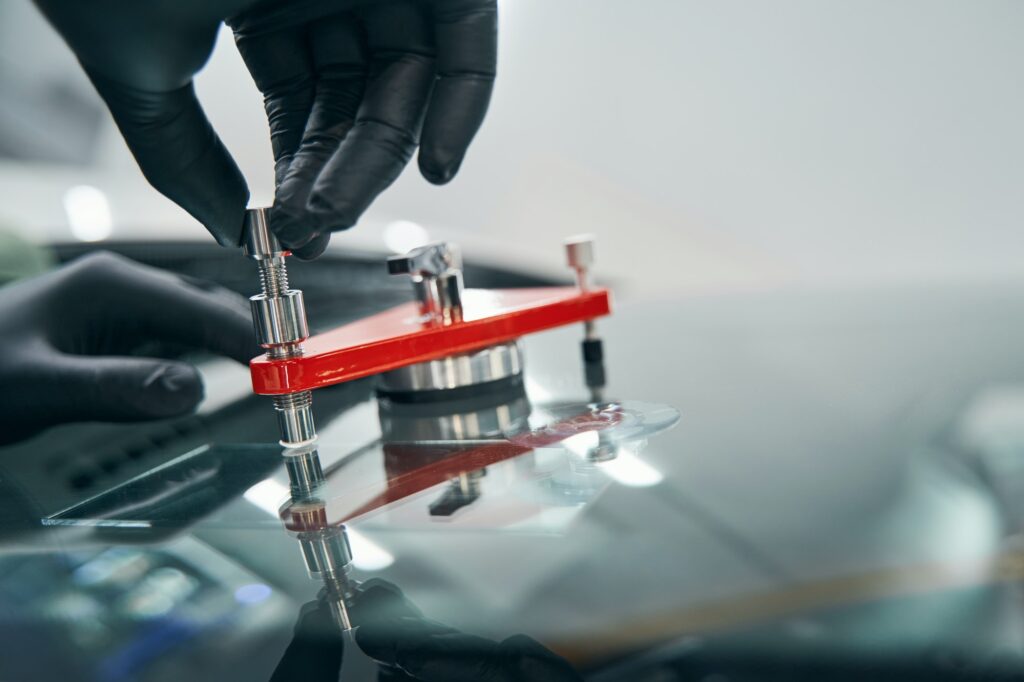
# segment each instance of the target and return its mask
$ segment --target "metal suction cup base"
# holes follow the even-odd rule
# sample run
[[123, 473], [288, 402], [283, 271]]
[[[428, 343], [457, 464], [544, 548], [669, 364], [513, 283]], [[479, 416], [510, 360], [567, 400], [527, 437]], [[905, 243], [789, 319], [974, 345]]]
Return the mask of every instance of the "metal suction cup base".
[[421, 402], [437, 400], [450, 400], [457, 396], [467, 397], [477, 389], [489, 391], [493, 388], [521, 382], [523, 367], [522, 350], [517, 340], [472, 352], [403, 367], [383, 374], [379, 377], [378, 392], [390, 399], [399, 402]]

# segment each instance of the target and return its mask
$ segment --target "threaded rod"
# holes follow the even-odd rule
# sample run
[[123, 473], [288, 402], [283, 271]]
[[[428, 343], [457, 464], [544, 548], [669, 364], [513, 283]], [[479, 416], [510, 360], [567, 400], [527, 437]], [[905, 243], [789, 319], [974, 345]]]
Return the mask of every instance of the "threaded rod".
[[274, 257], [258, 261], [260, 283], [263, 294], [269, 298], [281, 296], [289, 291], [288, 276], [284, 258], [280, 257]]
[[274, 395], [273, 400], [275, 408], [280, 410], [293, 409], [301, 409], [311, 406], [312, 398], [312, 394], [309, 390], [295, 393]]

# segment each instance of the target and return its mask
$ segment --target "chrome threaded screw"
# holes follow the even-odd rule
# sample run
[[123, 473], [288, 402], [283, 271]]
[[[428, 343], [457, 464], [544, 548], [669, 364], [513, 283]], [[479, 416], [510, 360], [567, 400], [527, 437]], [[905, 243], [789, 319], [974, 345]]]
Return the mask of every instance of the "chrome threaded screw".
[[246, 256], [258, 262], [260, 281], [263, 296], [276, 297], [288, 290], [287, 271], [284, 258], [286, 252], [270, 229], [268, 212], [266, 208], [247, 209], [244, 233], [243, 250]]
[[258, 260], [259, 273], [261, 288], [263, 294], [269, 297], [278, 297], [288, 291], [288, 277], [286, 265], [283, 257], [276, 257], [272, 258]]
[[[268, 211], [265, 207], [247, 210], [243, 248], [245, 255], [256, 261], [259, 268], [261, 293], [250, 298], [253, 321], [258, 341], [272, 359], [284, 359], [296, 357], [302, 354], [301, 344], [309, 335], [302, 291], [289, 288], [285, 258], [288, 254], [269, 228]], [[316, 434], [311, 407], [312, 399], [310, 391], [274, 396], [274, 406], [278, 416], [282, 444], [291, 448], [307, 446], [315, 440]]]
[[[324, 587], [321, 593], [330, 606], [333, 617], [344, 632], [352, 628], [348, 607], [358, 585], [350, 576], [352, 555], [344, 527], [327, 526], [324, 504], [315, 497], [325, 477], [317, 453], [315, 422], [312, 413], [312, 394], [309, 390], [272, 396], [278, 420], [285, 465], [289, 478], [292, 499], [305, 505], [309, 529], [298, 533], [299, 544], [310, 576], [322, 579]], [[254, 326], [260, 344], [272, 359], [288, 359], [302, 355], [302, 341], [309, 337], [302, 292], [289, 288], [285, 258], [288, 254], [269, 229], [267, 209], [247, 210], [244, 243], [244, 254], [258, 263], [261, 293], [250, 298]]]
[[285, 259], [288, 253], [269, 229], [267, 208], [247, 210], [243, 248], [245, 255], [258, 263], [261, 293], [250, 298], [254, 324], [259, 343], [274, 360], [292, 357], [301, 353], [300, 343], [309, 336], [302, 291], [290, 289]]
[[277, 413], [282, 442], [294, 447], [310, 443], [316, 436], [312, 412], [312, 395], [310, 390], [296, 393], [277, 395], [273, 396], [274, 409]]

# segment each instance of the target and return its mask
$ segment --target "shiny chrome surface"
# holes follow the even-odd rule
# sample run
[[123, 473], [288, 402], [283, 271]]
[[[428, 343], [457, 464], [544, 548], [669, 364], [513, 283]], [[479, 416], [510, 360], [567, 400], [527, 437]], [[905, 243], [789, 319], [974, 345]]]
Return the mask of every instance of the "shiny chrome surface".
[[394, 275], [411, 275], [414, 291], [424, 314], [433, 317], [439, 324], [449, 324], [462, 319], [462, 261], [461, 254], [457, 246], [447, 243], [435, 243], [416, 248], [404, 255], [390, 257], [387, 261], [388, 273]]
[[250, 208], [246, 211], [243, 235], [243, 252], [245, 256], [257, 260], [261, 260], [283, 256], [285, 251], [269, 227], [269, 207]]
[[324, 475], [315, 443], [305, 447], [286, 447], [283, 453], [284, 460], [289, 482], [291, 495], [293, 500], [302, 500], [311, 498], [324, 481]]
[[309, 332], [302, 291], [298, 290], [288, 290], [277, 296], [268, 296], [264, 294], [253, 295], [250, 299], [250, 304], [254, 325], [260, 345], [268, 350], [290, 344], [298, 344], [308, 338]]
[[316, 434], [312, 410], [312, 393], [307, 391], [298, 393], [278, 395], [273, 397], [274, 408], [277, 414], [283, 444], [292, 447], [297, 447], [305, 445], [315, 440]]
[[[309, 578], [320, 581], [323, 586], [318, 596], [319, 602], [326, 602], [337, 625], [345, 632], [353, 627], [349, 612], [351, 603], [360, 584], [352, 575], [353, 555], [345, 526], [327, 524], [324, 501], [314, 497], [306, 499], [295, 497], [294, 491], [288, 507], [288, 513], [293, 523], [299, 526], [298, 530], [293, 529], [290, 534], [298, 540], [303, 560]], [[315, 469], [320, 470], [319, 458], [314, 448], [308, 453]]]
[[437, 308], [441, 316], [441, 324], [447, 324], [462, 321], [463, 313], [462, 293], [463, 289], [463, 280], [461, 270], [450, 270], [437, 276], [434, 286], [436, 292]]
[[244, 245], [243, 252], [247, 257], [256, 261], [259, 269], [261, 293], [250, 298], [250, 305], [258, 343], [269, 351], [272, 357], [287, 357], [301, 352], [299, 345], [309, 334], [302, 291], [289, 289], [285, 258], [286, 254], [269, 227], [268, 208], [256, 208], [247, 210], [243, 241]]
[[462, 260], [461, 253], [456, 245], [448, 243], [438, 242], [416, 248], [403, 255], [392, 256], [387, 259], [387, 267], [389, 274], [396, 275], [403, 274], [426, 277], [436, 277], [450, 269], [460, 270], [462, 266]]
[[522, 350], [518, 342], [512, 342], [477, 351], [404, 367], [380, 375], [379, 386], [385, 392], [397, 393], [451, 389], [471, 386], [521, 375], [523, 368]]
[[338, 579], [347, 575], [352, 559], [352, 553], [343, 527], [327, 527], [327, 528], [299, 533], [298, 538], [302, 547], [302, 552], [310, 576], [316, 578], [322, 578], [326, 577]]
[[476, 439], [520, 430], [526, 426], [530, 412], [530, 405], [524, 392], [510, 399], [502, 401], [498, 404], [471, 409], [466, 405], [445, 409], [441, 406], [394, 403], [386, 399], [379, 401], [379, 413], [383, 437], [389, 442], [403, 442], [446, 441]]
[[[309, 333], [302, 291], [289, 289], [284, 251], [269, 227], [269, 208], [254, 208], [247, 211], [243, 242], [243, 253], [258, 263], [262, 293], [249, 298], [257, 340], [272, 358], [281, 359], [302, 354], [301, 342], [308, 338]], [[286, 447], [305, 447], [315, 442], [316, 432], [311, 406], [312, 396], [309, 391], [275, 396], [274, 401], [281, 437], [280, 443]], [[307, 475], [312, 474], [300, 468], [293, 471], [298, 478], [292, 482], [293, 489], [302, 489], [308, 484]]]

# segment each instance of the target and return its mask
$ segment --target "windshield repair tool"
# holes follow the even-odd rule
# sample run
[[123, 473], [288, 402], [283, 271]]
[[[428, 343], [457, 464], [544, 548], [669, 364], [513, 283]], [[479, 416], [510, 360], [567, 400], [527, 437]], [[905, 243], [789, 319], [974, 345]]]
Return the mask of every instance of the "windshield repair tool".
[[[308, 395], [311, 390], [379, 374], [378, 390], [389, 399], [418, 401], [471, 396], [476, 389], [503, 382], [514, 382], [521, 377], [524, 362], [518, 340], [525, 335], [572, 324], [588, 323], [584, 352], [596, 339], [591, 321], [610, 312], [610, 292], [602, 287], [574, 286], [484, 290], [462, 288], [461, 259], [453, 246], [441, 243], [428, 245], [388, 260], [389, 273], [411, 275], [417, 300], [305, 339], [299, 352], [271, 353], [251, 360], [250, 366], [254, 393], [274, 396], [278, 407], [296, 403], [295, 397], [284, 400], [281, 396], [304, 396], [302, 404], [308, 405]], [[589, 240], [577, 240], [570, 249], [571, 265], [585, 275], [593, 256]], [[264, 314], [262, 304], [254, 305], [254, 313]]]
[[359, 590], [360, 583], [351, 576], [352, 553], [344, 524], [328, 524], [325, 502], [316, 498], [304, 501], [292, 501], [286, 506], [291, 524], [285, 527], [299, 542], [309, 578], [322, 580], [323, 586], [317, 597], [326, 602], [336, 623], [344, 631], [352, 630], [353, 625], [350, 615], [350, 606]]
[[[456, 246], [437, 242], [388, 259], [388, 272], [411, 277], [416, 300], [310, 338], [301, 291], [289, 289], [285, 259], [289, 255], [269, 229], [267, 208], [248, 210], [243, 251], [259, 265], [262, 292], [250, 299], [257, 340], [267, 352], [249, 363], [254, 393], [273, 396], [292, 493], [290, 511], [301, 510], [297, 532], [310, 575], [324, 580], [325, 594], [342, 629], [349, 629], [348, 602], [359, 585], [349, 574], [351, 553], [344, 524], [324, 524], [324, 503], [319, 497], [324, 476], [316, 448], [316, 432], [311, 409], [312, 390], [378, 374], [378, 394], [390, 403], [422, 403], [476, 398], [505, 389], [522, 389], [523, 357], [519, 339], [528, 334], [578, 323], [585, 324], [584, 355], [587, 382], [593, 400], [599, 399], [604, 370], [594, 373], [590, 365], [600, 365], [600, 342], [595, 335], [593, 319], [610, 313], [610, 292], [589, 286], [589, 269], [594, 257], [590, 238], [572, 239], [566, 246], [570, 265], [577, 273], [577, 286], [491, 290], [463, 289], [461, 256]], [[457, 495], [444, 498], [432, 511], [446, 516], [474, 501], [480, 483], [467, 475]]]
[[[517, 380], [522, 374], [522, 359], [520, 345], [514, 340], [470, 352], [451, 355], [397, 368], [382, 374], [378, 382], [378, 392], [387, 396], [403, 396], [424, 391], [465, 389]], [[430, 325], [447, 326], [464, 322], [462, 263], [461, 254], [456, 246], [444, 243], [435, 243], [414, 249], [407, 254], [388, 258], [387, 263], [389, 275], [410, 275], [420, 314]], [[446, 399], [451, 397], [452, 393], [445, 393]]]
[[[303, 357], [302, 343], [309, 335], [302, 291], [289, 288], [285, 258], [291, 253], [282, 247], [269, 228], [267, 208], [247, 210], [243, 249], [245, 255], [257, 262], [262, 292], [249, 299], [258, 344], [267, 351], [266, 357], [277, 361]], [[293, 497], [300, 499], [313, 493], [316, 486], [323, 481], [323, 474], [315, 451], [316, 433], [312, 412], [312, 394], [307, 389], [274, 394], [273, 401], [278, 421]]]

